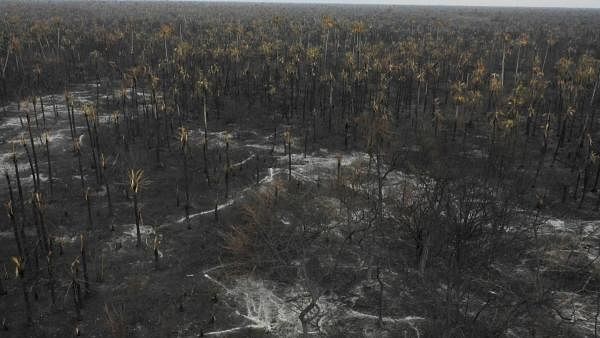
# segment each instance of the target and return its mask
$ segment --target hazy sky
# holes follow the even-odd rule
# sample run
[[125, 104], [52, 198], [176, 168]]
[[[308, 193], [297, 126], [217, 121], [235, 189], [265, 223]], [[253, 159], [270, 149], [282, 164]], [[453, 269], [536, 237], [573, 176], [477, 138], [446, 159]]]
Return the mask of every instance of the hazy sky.
[[512, 6], [535, 7], [560, 7], [583, 8], [600, 8], [600, 0], [511, 0], [233, 0], [241, 2], [247, 1], [264, 2], [269, 2], [322, 3], [336, 3], [383, 4], [420, 5], [449, 5], [472, 6]]

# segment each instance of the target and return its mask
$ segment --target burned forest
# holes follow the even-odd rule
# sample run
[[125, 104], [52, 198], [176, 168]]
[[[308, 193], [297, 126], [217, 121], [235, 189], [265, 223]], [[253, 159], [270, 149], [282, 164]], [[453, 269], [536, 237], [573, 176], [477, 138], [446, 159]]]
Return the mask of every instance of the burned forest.
[[0, 337], [599, 337], [600, 324], [600, 10], [413, 6], [120, 1], [11, 1], [0, 1], [0, 245]]

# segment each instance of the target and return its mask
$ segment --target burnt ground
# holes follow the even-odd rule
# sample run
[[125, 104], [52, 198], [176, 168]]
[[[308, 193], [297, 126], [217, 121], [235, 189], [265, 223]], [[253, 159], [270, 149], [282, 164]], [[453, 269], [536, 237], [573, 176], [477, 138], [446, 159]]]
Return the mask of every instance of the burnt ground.
[[[27, 262], [26, 277], [32, 303], [34, 325], [24, 326], [24, 306], [19, 282], [14, 276], [12, 263], [7, 258], [16, 255], [9, 219], [1, 215], [0, 254], [3, 258], [2, 275], [7, 294], [2, 296], [3, 319], [9, 336], [70, 336], [77, 331], [86, 336], [130, 335], [139, 336], [196, 336], [200, 335], [255, 336], [297, 332], [298, 300], [285, 299], [288, 292], [302, 294], [292, 279], [280, 286], [252, 271], [252, 264], [232, 261], [223, 246], [229, 226], [238, 222], [241, 207], [247, 197], [273, 186], [281, 186], [283, 195], [287, 164], [281, 140], [272, 145], [273, 131], [225, 123], [226, 118], [209, 126], [209, 153], [215, 165], [211, 170], [212, 187], [204, 180], [200, 142], [203, 135], [200, 126], [190, 127], [190, 171], [192, 176], [190, 230], [184, 216], [181, 160], [176, 138], [171, 139], [171, 149], [161, 149], [160, 164], [144, 151], [144, 140], [139, 139], [125, 159], [119, 140], [102, 140], [108, 165], [105, 175], [110, 184], [113, 214], [109, 214], [105, 188], [95, 184], [94, 169], [87, 150], [89, 146], [80, 105], [94, 101], [95, 85], [82, 85], [72, 91], [76, 103], [77, 137], [81, 136], [85, 179], [91, 187], [92, 227], [88, 223], [87, 207], [82, 195], [76, 157], [73, 151], [64, 98], [59, 95], [45, 96], [45, 118], [39, 111], [37, 124], [46, 124], [52, 158], [53, 192], [49, 197], [48, 176], [40, 175], [46, 192], [45, 220], [54, 245], [54, 273], [57, 277], [55, 305], [50, 301], [45, 261]], [[327, 186], [335, 172], [337, 154], [320, 147], [306, 157], [294, 154], [293, 188], [330, 190]], [[3, 108], [2, 131], [2, 168], [13, 174], [11, 150], [16, 149], [25, 194], [32, 189], [33, 182], [20, 140], [27, 137], [24, 117], [19, 119], [17, 104], [12, 104]], [[85, 236], [89, 289], [84, 295], [82, 315], [78, 320], [73, 302], [70, 265], [79, 254], [81, 235]], [[132, 167], [143, 167], [145, 180], [141, 194], [142, 216], [142, 248], [137, 248], [131, 196], [127, 191], [126, 170]], [[225, 133], [231, 136], [230, 156], [233, 170], [229, 196], [225, 196], [219, 165], [223, 165]], [[376, 322], [367, 305], [364, 313], [355, 311], [349, 325], [362, 326], [360, 322]], [[397, 322], [405, 330], [421, 318], [385, 318], [393, 327]], [[40, 170], [46, 172], [47, 160], [41, 139], [36, 139]], [[344, 153], [344, 166], [364, 159], [366, 154]], [[110, 133], [110, 113], [98, 116], [103, 128]], [[155, 236], [160, 240], [158, 265], [154, 262], [153, 247]], [[29, 242], [34, 243], [35, 231], [31, 225], [25, 229]], [[311, 191], [313, 202], [319, 204], [320, 192]], [[21, 111], [33, 111], [31, 104], [23, 103]], [[288, 223], [285, 210], [280, 210], [281, 222]], [[4, 200], [8, 199], [6, 185], [3, 189]], [[285, 209], [293, 209], [289, 202]]]
[[[160, 162], [154, 156], [152, 133], [140, 134], [127, 152], [122, 141], [105, 136], [101, 142], [108, 165], [105, 175], [111, 187], [113, 214], [109, 214], [106, 190], [97, 184], [89, 152], [89, 139], [83, 136], [82, 149], [85, 178], [91, 189], [92, 223], [90, 227], [69, 129], [63, 97], [55, 95], [56, 113], [45, 96], [45, 121], [49, 136], [53, 175], [53, 192], [50, 196], [47, 176], [40, 175], [46, 198], [45, 220], [53, 242], [56, 303], [50, 300], [45, 260], [27, 262], [25, 274], [32, 306], [34, 325], [25, 326], [23, 299], [10, 257], [17, 253], [7, 215], [0, 216], [0, 248], [2, 283], [8, 294], [1, 296], [1, 316], [7, 330], [1, 336], [66, 337], [78, 332], [84, 336], [194, 337], [203, 335], [235, 337], [294, 336], [303, 332], [298, 316], [317, 289], [319, 295], [309, 333], [328, 336], [435, 336], [436, 322], [445, 315], [437, 312], [444, 296], [444, 285], [424, 282], [415, 270], [406, 268], [412, 249], [385, 240], [395, 229], [384, 229], [376, 236], [381, 254], [394, 257], [376, 266], [384, 286], [383, 326], [378, 325], [378, 280], [374, 276], [374, 262], [363, 260], [374, 247], [361, 243], [361, 227], [368, 222], [367, 209], [371, 202], [361, 194], [373, 190], [373, 181], [359, 177], [372, 167], [368, 154], [343, 149], [343, 139], [333, 136], [322, 140], [303, 153], [302, 138], [295, 135], [292, 144], [292, 178], [288, 177], [288, 161], [281, 133], [287, 126], [280, 125], [274, 142], [272, 129], [230, 101], [221, 120], [209, 122], [209, 161], [210, 187], [205, 178], [201, 143], [204, 136], [200, 125], [190, 120], [190, 221], [185, 221], [183, 176], [176, 130], [171, 133], [169, 145], [160, 149]], [[586, 335], [594, 332], [595, 299], [575, 286], [583, 279], [596, 284], [594, 275], [587, 273], [598, 257], [594, 248], [598, 226], [591, 215], [565, 215], [558, 207], [537, 214], [529, 204], [517, 211], [528, 226], [516, 226], [508, 230], [514, 234], [514, 250], [523, 254], [500, 261], [466, 302], [465, 312], [474, 314], [482, 322], [496, 318], [485, 310], [495, 295], [501, 294], [509, 305], [530, 294], [539, 271], [534, 271], [533, 256], [545, 262], [543, 274], [553, 282], [543, 299], [551, 304], [538, 318], [516, 318], [514, 326], [500, 334], [521, 335], [531, 329], [527, 324], [536, 321], [541, 334]], [[21, 126], [15, 103], [3, 108], [0, 130], [3, 139], [1, 165], [12, 175], [11, 149], [15, 146], [25, 195], [32, 189], [29, 166], [20, 140], [26, 129]], [[76, 317], [69, 267], [79, 255], [81, 236], [85, 235], [89, 290], [85, 292], [81, 319]], [[145, 180], [140, 194], [143, 220], [141, 248], [136, 247], [135, 221], [126, 173], [129, 168], [143, 168]], [[420, 190], [427, 178], [403, 169], [390, 174], [385, 183], [387, 196]], [[80, 104], [94, 102], [94, 85], [82, 85], [72, 91], [76, 104], [78, 136], [86, 133]], [[224, 182], [225, 146], [228, 139], [232, 170], [229, 193]], [[112, 125], [109, 110], [100, 112], [101, 132], [110, 135]], [[40, 172], [47, 172], [46, 153], [37, 139]], [[535, 240], [545, 243], [528, 252], [532, 237], [530, 224], [538, 224]], [[290, 250], [270, 250], [257, 243], [280, 243]], [[35, 243], [35, 231], [31, 224], [25, 231], [30, 244]], [[420, 154], [423, 150], [411, 147], [406, 153]], [[155, 261], [153, 249], [157, 240], [159, 259]], [[340, 188], [338, 174], [348, 179]], [[33, 107], [25, 103], [20, 109], [31, 112]], [[8, 200], [6, 184], [1, 198]], [[503, 290], [497, 285], [511, 285], [510, 290]], [[310, 245], [298, 244], [309, 237]], [[291, 229], [302, 228], [301, 236]], [[305, 263], [317, 257], [315, 265]], [[44, 123], [38, 111], [38, 124]], [[246, 231], [252, 225], [259, 230]]]

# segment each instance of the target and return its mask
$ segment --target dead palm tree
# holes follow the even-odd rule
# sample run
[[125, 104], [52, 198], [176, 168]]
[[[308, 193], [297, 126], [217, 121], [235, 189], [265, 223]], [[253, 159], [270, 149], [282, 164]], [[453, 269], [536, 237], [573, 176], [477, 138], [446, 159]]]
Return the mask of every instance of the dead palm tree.
[[165, 61], [168, 61], [168, 57], [167, 40], [173, 35], [174, 31], [173, 26], [170, 24], [163, 24], [160, 28], [158, 35], [162, 39], [164, 43]]
[[45, 222], [45, 208], [46, 206], [42, 194], [39, 192], [34, 192], [33, 195], [32, 204], [35, 215], [34, 220], [36, 217], [38, 221], [39, 233], [40, 237], [39, 239], [42, 244], [44, 249], [46, 253], [50, 251], [50, 244], [47, 230]]
[[529, 43], [529, 38], [528, 34], [524, 33], [517, 39], [516, 43], [517, 45], [517, 57], [515, 71], [514, 77], [515, 79], [515, 85], [517, 84], [519, 76], [519, 70], [521, 55], [522, 49], [526, 47]]
[[32, 317], [31, 305], [29, 299], [29, 295], [24, 274], [25, 272], [25, 263], [22, 257], [16, 256], [10, 257], [15, 265], [15, 272], [16, 276], [20, 281], [21, 286], [23, 294], [25, 306], [26, 320], [27, 325], [33, 324]]
[[88, 104], [83, 107], [84, 116], [86, 123], [87, 131], [90, 142], [89, 141], [92, 156], [93, 166], [95, 170], [96, 178], [96, 183], [100, 184], [101, 175], [100, 174], [100, 167], [98, 164], [97, 150], [96, 147], [97, 146], [95, 141], [97, 138], [92, 127], [91, 123], [95, 123], [96, 117], [97, 117], [95, 108], [92, 104]]
[[70, 268], [71, 276], [71, 283], [70, 287], [72, 290], [73, 298], [76, 314], [76, 318], [79, 322], [82, 318], [81, 313], [82, 302], [81, 287], [79, 281], [79, 268], [80, 262], [78, 256], [71, 264]]
[[323, 62], [325, 67], [326, 67], [329, 37], [330, 35], [331, 30], [335, 27], [335, 21], [331, 16], [327, 15], [323, 17], [322, 22], [322, 26], [325, 31], [324, 48], [324, 55]]
[[[21, 237], [19, 233], [18, 226], [14, 212], [13, 206], [12, 195], [12, 188], [11, 190], [11, 199], [9, 200], [5, 203], [5, 207], [13, 228], [13, 232], [15, 237], [15, 241], [17, 246], [18, 253], [20, 257], [25, 257], [23, 249], [22, 244], [23, 239]], [[8, 179], [8, 174], [7, 177]]]
[[143, 178], [144, 172], [142, 169], [130, 169], [128, 173], [130, 191], [133, 193], [134, 208], [136, 227], [137, 242], [136, 246], [139, 247], [141, 246], [141, 235], [140, 230], [141, 212], [138, 205], [138, 195], [141, 189], [143, 183], [144, 177]]
[[505, 69], [506, 61], [506, 55], [511, 53], [510, 47], [512, 44], [512, 36], [508, 33], [504, 33], [506, 34], [501, 34], [502, 44], [502, 51], [501, 72], [500, 79], [501, 87], [504, 88]]
[[204, 76], [203, 74], [200, 74], [200, 78], [196, 83], [196, 89], [198, 93], [202, 92], [203, 102], [203, 122], [204, 134], [203, 151], [204, 167], [204, 171], [206, 178], [208, 186], [210, 187], [210, 178], [208, 166], [208, 159], [207, 155], [208, 149], [208, 139], [207, 116], [207, 107], [206, 105], [209, 86], [208, 80]]
[[455, 115], [453, 123], [453, 130], [452, 139], [455, 139], [457, 129], [459, 122], [463, 122], [460, 114], [460, 110], [467, 100], [466, 95], [466, 83], [458, 81], [452, 85], [452, 98], [455, 104]]
[[13, 143], [13, 147], [11, 155], [12, 160], [14, 167], [15, 174], [19, 199], [21, 230], [24, 234], [24, 225], [26, 221], [25, 210], [23, 191], [21, 181], [17, 158], [17, 154]]

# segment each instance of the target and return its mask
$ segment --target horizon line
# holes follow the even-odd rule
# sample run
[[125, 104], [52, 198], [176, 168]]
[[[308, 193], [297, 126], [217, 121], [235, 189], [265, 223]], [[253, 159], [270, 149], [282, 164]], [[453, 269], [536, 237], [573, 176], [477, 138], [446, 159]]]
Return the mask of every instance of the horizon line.
[[[523, 9], [577, 9], [586, 10], [584, 9], [596, 10], [600, 10], [600, 4], [595, 7], [590, 7], [586, 5], [565, 6], [557, 5], [523, 5], [523, 6], [512, 4], [451, 4], [429, 3], [424, 3], [417, 1], [409, 1], [406, 3], [398, 3], [393, 1], [365, 0], [92, 0], [90, 1], [127, 2], [191, 2], [214, 3], [227, 3], [250, 4], [310, 4], [333, 5], [343, 5], [350, 6], [354, 5], [367, 6], [384, 6], [407, 7], [437, 7], [460, 8], [491, 8], [508, 9], [512, 8]], [[60, 1], [82, 1], [80, 0], [57, 0]], [[436, 2], [439, 0], [429, 0]]]
[[401, 2], [381, 0], [6, 0], [0, 2], [5, 4], [12, 3], [47, 3], [74, 2], [83, 3], [87, 2], [108, 3], [125, 3], [129, 2], [144, 3], [173, 3], [177, 2], [188, 3], [199, 2], [197, 3], [242, 4], [269, 5], [270, 4], [289, 5], [328, 5], [351, 6], [379, 6], [402, 7], [425, 7], [458, 8], [506, 9], [536, 9], [541, 10], [545, 9], [552, 10], [600, 10], [600, 3], [595, 7], [591, 7], [587, 5], [546, 5], [528, 4], [524, 5], [512, 4], [483, 3], [479, 4], [463, 3], [456, 4], [448, 3], [441, 4], [438, 0], [425, 0], [429, 3], [422, 3], [425, 1], [411, 0], [400, 0]]

